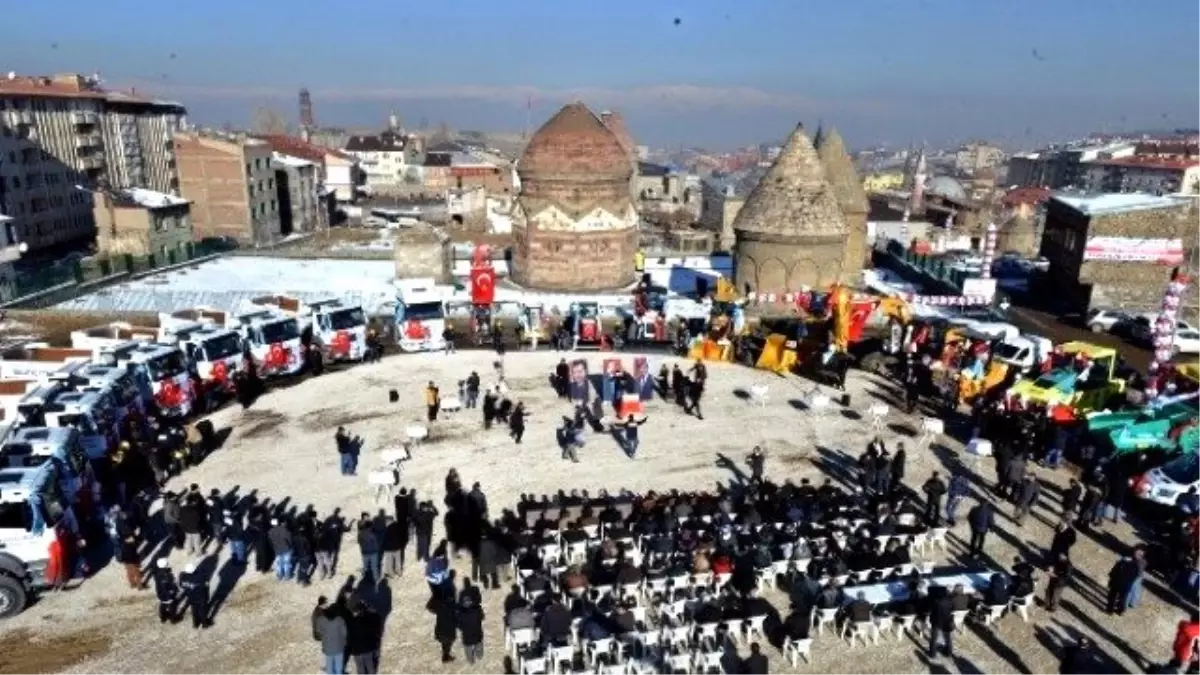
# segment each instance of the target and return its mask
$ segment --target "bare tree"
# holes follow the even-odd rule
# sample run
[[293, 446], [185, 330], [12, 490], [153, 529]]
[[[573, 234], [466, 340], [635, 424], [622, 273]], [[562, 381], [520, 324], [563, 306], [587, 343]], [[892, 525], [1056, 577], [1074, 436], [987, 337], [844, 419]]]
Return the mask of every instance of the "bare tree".
[[282, 135], [288, 133], [288, 126], [286, 118], [276, 110], [270, 108], [259, 106], [254, 112], [253, 117], [252, 128], [255, 133], [261, 134]]

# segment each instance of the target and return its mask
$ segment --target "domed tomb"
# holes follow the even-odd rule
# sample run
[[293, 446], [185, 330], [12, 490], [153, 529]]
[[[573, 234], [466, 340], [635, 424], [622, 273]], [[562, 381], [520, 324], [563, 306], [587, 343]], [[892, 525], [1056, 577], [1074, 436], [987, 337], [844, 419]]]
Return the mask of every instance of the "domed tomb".
[[814, 145], [846, 222], [847, 234], [844, 251], [841, 279], [847, 284], [857, 280], [866, 261], [866, 241], [869, 204], [861, 183], [842, 139], [835, 128], [830, 128], [828, 132], [818, 131]]
[[842, 273], [847, 226], [833, 189], [815, 149], [801, 126], [797, 126], [773, 164], [749, 195], [734, 221], [736, 278], [739, 289], [748, 285], [755, 291], [776, 293], [799, 290], [801, 286], [822, 287], [839, 280]]
[[637, 218], [629, 190], [634, 165], [617, 136], [582, 103], [567, 104], [534, 134], [516, 166], [521, 186], [513, 211], [514, 253], [513, 281], [525, 287], [567, 291], [590, 291], [623, 287], [634, 280], [633, 262], [638, 243]]

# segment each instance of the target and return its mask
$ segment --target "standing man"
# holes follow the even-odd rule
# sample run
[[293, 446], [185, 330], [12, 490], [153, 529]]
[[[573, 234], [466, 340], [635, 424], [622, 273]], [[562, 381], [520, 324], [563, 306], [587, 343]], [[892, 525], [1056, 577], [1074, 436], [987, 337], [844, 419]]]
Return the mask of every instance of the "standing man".
[[464, 403], [466, 408], [476, 408], [481, 384], [480, 377], [476, 371], [472, 371], [466, 381], [466, 399]]
[[153, 579], [155, 593], [158, 603], [158, 616], [161, 623], [173, 622], [176, 617], [175, 607], [179, 597], [180, 590], [173, 573], [166, 558], [157, 558], [155, 562], [155, 568]]
[[348, 646], [348, 632], [347, 625], [342, 613], [336, 605], [326, 609], [319, 623], [319, 632], [324, 663], [323, 672], [327, 675], [343, 675], [344, 671], [346, 650]]
[[751, 470], [752, 480], [761, 482], [763, 478], [765, 470], [765, 455], [761, 446], [755, 446], [747, 459], [747, 462]]
[[1111, 614], [1123, 615], [1127, 607], [1127, 601], [1128, 595], [1140, 570], [1136, 561], [1130, 555], [1123, 555], [1111, 568], [1108, 577], [1106, 612]]
[[395, 518], [388, 517], [384, 529], [382, 547], [382, 575], [389, 577], [398, 577], [402, 574], [403, 562], [403, 549], [408, 540], [407, 525], [402, 526]]
[[556, 366], [554, 384], [557, 395], [561, 398], [565, 399], [569, 397], [569, 387], [570, 367], [564, 357]]
[[946, 494], [947, 489], [938, 472], [934, 471], [929, 479], [923, 484], [922, 489], [926, 500], [924, 517], [927, 523], [931, 527], [936, 527], [938, 523], [942, 497]]
[[1057, 606], [1061, 600], [1064, 591], [1069, 584], [1073, 573], [1073, 567], [1066, 553], [1060, 553], [1054, 560], [1051, 566], [1051, 576], [1047, 585], [1045, 600], [1047, 611], [1052, 613], [1056, 611]]
[[199, 578], [195, 564], [189, 563], [184, 569], [184, 573], [181, 583], [184, 595], [188, 603], [192, 619], [193, 628], [197, 630], [207, 628], [210, 624], [208, 620], [209, 602], [210, 594], [207, 580]]
[[970, 494], [969, 481], [963, 472], [957, 472], [952, 476], [948, 490], [948, 496], [945, 511], [946, 519], [950, 527], [954, 527], [957, 521], [956, 516], [957, 510], [960, 504], [966, 496]]
[[413, 525], [416, 537], [416, 556], [418, 561], [428, 560], [430, 556], [430, 548], [433, 526], [439, 513], [430, 501], [425, 501], [420, 504], [413, 517]]
[[186, 552], [190, 557], [203, 553], [203, 501], [196, 495], [188, 493], [179, 511], [179, 527], [183, 533]]
[[242, 514], [226, 508], [221, 516], [225, 525], [224, 533], [229, 545], [231, 561], [239, 565], [245, 565], [248, 560], [246, 537], [246, 531]]
[[994, 510], [990, 501], [980, 500], [979, 504], [972, 508], [968, 515], [968, 521], [971, 531], [971, 538], [969, 548], [969, 555], [978, 556], [982, 554], [987, 535], [994, 526]]
[[1061, 555], [1069, 556], [1071, 547], [1076, 543], [1077, 537], [1076, 531], [1069, 521], [1060, 521], [1057, 526], [1051, 543], [1048, 558], [1051, 562], [1056, 561]]
[[1030, 512], [1040, 496], [1041, 490], [1040, 482], [1034, 473], [1027, 474], [1017, 490], [1017, 500], [1014, 520], [1018, 526], [1023, 526], [1024, 519]]
[[432, 422], [437, 420], [437, 416], [440, 409], [440, 393], [433, 381], [429, 381], [427, 386], [424, 391], [424, 398], [427, 409], [428, 421]]
[[315, 547], [316, 568], [320, 580], [334, 577], [335, 572], [335, 559], [342, 537], [341, 523], [337, 516], [331, 514], [320, 527], [317, 535]]
[[636, 420], [631, 413], [624, 421], [613, 425], [615, 432], [619, 434], [619, 437], [626, 453], [630, 459], [635, 459], [639, 446], [639, 440], [638, 427], [645, 423], [648, 418], [644, 417], [640, 420]]
[[339, 456], [341, 475], [348, 476], [354, 475], [354, 464], [352, 452], [352, 441], [346, 432], [345, 427], [338, 427], [335, 437], [336, 448]]
[[266, 534], [275, 556], [276, 578], [280, 581], [291, 578], [293, 573], [293, 543], [292, 534], [286, 523], [277, 518], [271, 518], [271, 527]]
[[953, 656], [952, 636], [953, 632], [953, 605], [950, 593], [943, 593], [932, 605], [929, 617], [929, 626], [930, 634], [927, 652], [927, 656], [931, 659], [936, 657], [938, 638], [941, 634], [945, 646], [943, 652], [948, 658]]
[[368, 578], [377, 588], [382, 579], [381, 570], [381, 547], [378, 534], [375, 530], [371, 520], [363, 513], [358, 525], [357, 537], [362, 563], [364, 581]]

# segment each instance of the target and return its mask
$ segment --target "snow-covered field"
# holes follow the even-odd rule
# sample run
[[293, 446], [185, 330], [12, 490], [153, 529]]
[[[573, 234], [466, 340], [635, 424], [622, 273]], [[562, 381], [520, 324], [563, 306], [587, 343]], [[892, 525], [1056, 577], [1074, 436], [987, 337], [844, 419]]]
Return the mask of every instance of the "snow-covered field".
[[[524, 444], [515, 447], [501, 428], [484, 432], [478, 412], [468, 411], [433, 423], [431, 437], [404, 467], [404, 484], [440, 505], [446, 471], [457, 467], [466, 486], [480, 481], [493, 511], [514, 507], [519, 492], [548, 493], [559, 489], [710, 490], [733, 475], [716, 462], [723, 455], [740, 464], [754, 444], [766, 447], [769, 479], [844, 475], [845, 466], [876, 432], [865, 418], [868, 406], [890, 396], [883, 384], [854, 372], [848, 382], [853, 404], [818, 415], [800, 403], [812, 383], [730, 365], [712, 365], [703, 422], [685, 416], [666, 401], [651, 402], [638, 459], [630, 461], [608, 437], [591, 435], [578, 465], [560, 460], [553, 430], [570, 407], [556, 399], [546, 380], [559, 355], [544, 353], [509, 353], [505, 365], [513, 398], [523, 400], [532, 413]], [[432, 379], [448, 396], [473, 369], [491, 382], [494, 353], [409, 355], [326, 375], [269, 393], [247, 412], [230, 406], [212, 415], [217, 428], [232, 427], [232, 435], [218, 452], [170, 486], [233, 489], [316, 509], [322, 515], [337, 507], [350, 517], [379, 508], [365, 476], [378, 462], [378, 450], [402, 438], [406, 427], [423, 419], [422, 387]], [[357, 574], [358, 555], [353, 540], [347, 539], [340, 579], [303, 588], [249, 571], [237, 581], [210, 630], [197, 633], [186, 624], [159, 626], [152, 592], [127, 590], [120, 568], [110, 566], [75, 590], [48, 596], [0, 629], [0, 672], [315, 672], [322, 663], [309, 633], [309, 613], [318, 595], [334, 596], [345, 574]], [[1109, 547], [1133, 540], [1128, 526], [1119, 524], [1100, 535], [1105, 546], [1084, 535], [1074, 551], [1080, 578], [1055, 616], [1035, 608], [1028, 624], [1015, 615], [1003, 618], [995, 629], [969, 629], [955, 640], [958, 658], [943, 665], [960, 672], [1053, 672], [1063, 636], [1087, 634], [1123, 668], [1134, 668], [1137, 655], [1160, 663], [1169, 657], [1171, 636], [1184, 612], [1167, 604], [1154, 584], [1149, 584], [1141, 606], [1121, 618], [1107, 617], [1085, 597], [1100, 595], [1115, 554]], [[462, 657], [448, 667], [439, 662], [431, 615], [423, 610], [428, 591], [419, 566], [411, 563], [379, 596], [388, 614], [380, 672], [502, 672], [504, 651], [501, 623], [504, 590], [485, 593], [486, 658], [470, 667]], [[806, 672], [916, 672], [930, 669], [915, 641], [888, 637], [880, 645], [852, 649], [828, 633], [814, 642], [814, 663], [800, 666]], [[1043, 508], [1020, 529], [1007, 518], [1007, 505], [985, 552], [995, 563], [1008, 565], [1017, 553], [1037, 558], [1051, 537], [1047, 521], [1056, 520], [1058, 487], [1051, 485]], [[943, 439], [944, 447], [916, 450], [909, 438], [908, 485], [918, 486], [933, 472], [957, 464], [960, 444]], [[358, 478], [339, 475], [332, 434], [340, 424], [364, 439], [365, 449]], [[948, 552], [934, 554], [939, 564], [953, 561], [962, 551], [966, 525], [960, 523]], [[761, 408], [735, 393], [756, 384], [769, 385], [769, 400]], [[765, 647], [775, 673], [791, 670], [775, 648]], [[786, 615], [786, 597], [772, 590], [767, 597]], [[992, 481], [991, 462], [967, 468]], [[219, 570], [227, 557], [224, 550], [203, 563]], [[885, 426], [880, 433], [890, 445], [903, 437]], [[169, 555], [176, 571], [187, 562], [182, 551]], [[471, 575], [467, 558], [455, 563], [460, 577]], [[1044, 473], [1044, 480], [1061, 486], [1065, 475]], [[589, 357], [592, 372], [599, 372], [603, 355]], [[389, 388], [400, 392], [399, 403], [388, 403]], [[894, 409], [888, 422], [907, 421]], [[649, 357], [655, 372], [661, 357]], [[214, 574], [215, 587], [227, 571]]]

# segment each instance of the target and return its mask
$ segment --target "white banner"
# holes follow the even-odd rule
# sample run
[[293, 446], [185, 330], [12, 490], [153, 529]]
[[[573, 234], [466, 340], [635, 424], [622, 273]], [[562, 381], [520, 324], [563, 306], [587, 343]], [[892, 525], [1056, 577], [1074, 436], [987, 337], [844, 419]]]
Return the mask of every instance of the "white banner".
[[1084, 256], [1084, 261], [1151, 262], [1162, 265], [1177, 265], [1182, 263], [1184, 259], [1183, 245], [1181, 239], [1150, 239], [1119, 237], [1092, 237], [1087, 240]]

